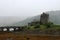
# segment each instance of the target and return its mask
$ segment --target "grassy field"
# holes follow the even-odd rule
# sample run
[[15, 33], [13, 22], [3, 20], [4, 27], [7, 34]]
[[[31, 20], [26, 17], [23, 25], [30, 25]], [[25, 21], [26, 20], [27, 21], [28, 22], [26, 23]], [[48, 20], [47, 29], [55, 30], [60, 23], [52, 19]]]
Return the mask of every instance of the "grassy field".
[[[36, 26], [28, 26], [24, 29], [34, 30], [35, 29], [40, 29], [45, 30], [43, 29], [48, 29], [46, 25], [41, 25], [37, 28], [34, 27]], [[60, 29], [60, 25], [50, 25], [52, 26], [48, 28], [56, 29]]]

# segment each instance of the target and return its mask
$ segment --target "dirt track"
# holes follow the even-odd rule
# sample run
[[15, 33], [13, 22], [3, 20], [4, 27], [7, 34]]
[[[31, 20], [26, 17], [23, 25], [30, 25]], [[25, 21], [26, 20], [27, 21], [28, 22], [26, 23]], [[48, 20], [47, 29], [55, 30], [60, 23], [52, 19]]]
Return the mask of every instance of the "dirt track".
[[43, 35], [45, 36], [39, 35], [31, 35], [23, 34], [25, 35], [21, 34], [17, 35], [18, 34], [8, 33], [3, 33], [5, 34], [0, 34], [0, 40], [60, 40], [60, 36], [49, 36]]

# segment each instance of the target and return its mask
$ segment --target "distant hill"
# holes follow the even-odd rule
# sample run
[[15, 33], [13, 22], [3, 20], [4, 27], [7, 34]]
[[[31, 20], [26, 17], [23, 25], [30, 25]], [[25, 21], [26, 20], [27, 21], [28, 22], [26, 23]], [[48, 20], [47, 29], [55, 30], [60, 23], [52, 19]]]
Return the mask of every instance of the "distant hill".
[[49, 14], [49, 20], [55, 24], [60, 25], [60, 10], [56, 10], [58, 11], [51, 11], [45, 12]]
[[24, 20], [20, 22], [12, 24], [12, 26], [20, 26], [29, 25], [27, 24], [35, 20], [36, 21], [40, 21], [40, 15], [36, 15], [38, 16], [31, 17]]
[[24, 17], [19, 17], [7, 16], [0, 16], [0, 26], [6, 26], [17, 22], [21, 21], [25, 19], [25, 17], [23, 18]]
[[[55, 24], [60, 25], [60, 10], [56, 11], [49, 11], [44, 13], [48, 13], [49, 15], [49, 20]], [[22, 26], [26, 25], [30, 22], [31, 22], [35, 19], [37, 21], [41, 20], [40, 19], [40, 15], [35, 16], [30, 18], [27, 18], [27, 19], [17, 23], [15, 23], [12, 25], [18, 26]]]

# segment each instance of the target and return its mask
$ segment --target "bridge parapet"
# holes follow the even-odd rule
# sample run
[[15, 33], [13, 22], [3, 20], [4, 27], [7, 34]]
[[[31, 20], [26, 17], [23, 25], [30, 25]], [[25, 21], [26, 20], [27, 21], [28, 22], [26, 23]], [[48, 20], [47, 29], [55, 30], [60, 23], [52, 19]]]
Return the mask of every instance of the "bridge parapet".
[[18, 31], [22, 31], [23, 29], [23, 27], [17, 26], [10, 26], [12, 27], [6, 26], [8, 27], [0, 27], [0, 32], [11, 32]]

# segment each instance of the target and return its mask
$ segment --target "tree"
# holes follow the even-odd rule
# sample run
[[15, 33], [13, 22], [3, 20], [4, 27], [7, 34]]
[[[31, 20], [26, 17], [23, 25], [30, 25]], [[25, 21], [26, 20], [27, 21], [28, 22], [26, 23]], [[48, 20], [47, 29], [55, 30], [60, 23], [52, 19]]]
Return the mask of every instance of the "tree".
[[46, 23], [47, 28], [49, 28], [54, 24], [51, 22], [47, 22], [49, 23]]

